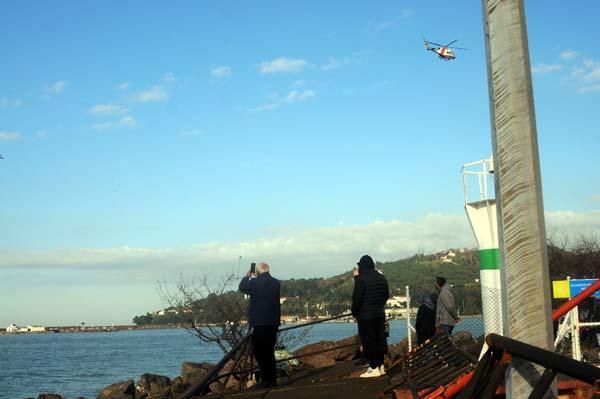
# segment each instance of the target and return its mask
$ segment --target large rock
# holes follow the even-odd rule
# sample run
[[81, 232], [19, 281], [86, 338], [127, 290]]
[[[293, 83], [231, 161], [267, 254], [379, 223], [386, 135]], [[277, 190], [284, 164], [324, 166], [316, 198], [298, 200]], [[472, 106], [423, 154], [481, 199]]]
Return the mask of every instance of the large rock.
[[192, 384], [188, 382], [185, 382], [181, 376], [177, 376], [172, 382], [171, 387], [171, 397], [179, 397], [179, 396], [190, 388]]
[[302, 365], [307, 368], [319, 368], [332, 366], [336, 364], [335, 359], [330, 356], [323, 354], [317, 354], [319, 355], [310, 356], [302, 359]]
[[124, 381], [113, 384], [103, 389], [97, 397], [96, 399], [135, 399], [135, 385], [134, 380], [130, 379], [125, 381]]
[[359, 348], [358, 345], [337, 349], [332, 349], [336, 347], [359, 342], [358, 336], [354, 336], [338, 341], [322, 341], [312, 344], [307, 345], [294, 352], [295, 357], [315, 352], [321, 352], [315, 355], [298, 358], [304, 367], [312, 368], [327, 367], [335, 364], [336, 361], [346, 360], [354, 358], [357, 353]]
[[476, 342], [472, 335], [469, 332], [465, 331], [461, 331], [451, 336], [450, 340], [457, 348], [462, 349], [467, 346], [470, 345], [474, 344]]
[[478, 340], [473, 337], [470, 333], [465, 331], [461, 331], [453, 335], [450, 339], [454, 346], [459, 349], [475, 358], [478, 358], [482, 349], [483, 345], [483, 338]]
[[139, 381], [135, 386], [135, 399], [145, 399], [149, 398], [156, 399], [169, 399], [171, 395], [171, 380], [169, 377], [147, 373], [141, 376]]
[[333, 356], [335, 360], [340, 361], [349, 360], [355, 358], [359, 352], [359, 345], [360, 341], [358, 335], [354, 335], [356, 336], [349, 337], [339, 341], [335, 342], [335, 346], [342, 346], [352, 344], [356, 344], [356, 345], [343, 348], [333, 351]]
[[63, 396], [57, 394], [53, 394], [43, 393], [45, 394], [40, 394], [37, 399], [64, 399]]
[[213, 365], [208, 363], [204, 363], [184, 362], [181, 369], [181, 377], [183, 382], [192, 383], [196, 382], [206, 375], [208, 371], [212, 369]]

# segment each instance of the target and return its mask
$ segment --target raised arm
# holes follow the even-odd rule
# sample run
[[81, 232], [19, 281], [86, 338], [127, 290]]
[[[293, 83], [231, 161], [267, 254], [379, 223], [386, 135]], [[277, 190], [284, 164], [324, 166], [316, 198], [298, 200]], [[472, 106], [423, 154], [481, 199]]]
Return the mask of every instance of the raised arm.
[[255, 292], [255, 287], [254, 278], [248, 277], [250, 276], [245, 276], [241, 281], [239, 285], [239, 290], [243, 293], [249, 295], [253, 295]]

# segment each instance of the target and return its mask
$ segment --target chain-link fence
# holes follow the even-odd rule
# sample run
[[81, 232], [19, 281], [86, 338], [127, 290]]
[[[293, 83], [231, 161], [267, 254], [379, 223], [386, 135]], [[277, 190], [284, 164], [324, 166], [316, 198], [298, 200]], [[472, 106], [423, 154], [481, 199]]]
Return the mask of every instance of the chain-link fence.
[[[456, 310], [459, 317], [459, 321], [454, 328], [453, 333], [464, 331], [468, 332], [475, 338], [481, 337], [487, 332], [500, 332], [502, 324], [501, 296], [499, 289], [487, 287], [483, 287], [478, 284], [472, 284], [468, 285], [455, 285], [450, 287], [450, 291], [454, 297]], [[415, 311], [421, 304], [425, 295], [436, 294], [432, 292], [420, 290], [415, 293], [411, 294], [411, 307], [413, 310], [411, 313], [414, 323]]]

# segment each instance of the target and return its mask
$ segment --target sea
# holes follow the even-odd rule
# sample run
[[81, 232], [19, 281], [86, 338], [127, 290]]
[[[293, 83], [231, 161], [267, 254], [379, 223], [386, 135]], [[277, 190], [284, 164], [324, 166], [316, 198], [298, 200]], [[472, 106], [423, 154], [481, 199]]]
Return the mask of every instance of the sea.
[[[218, 346], [204, 343], [186, 329], [157, 329], [153, 330], [126, 330], [114, 332], [88, 333], [55, 333], [0, 335], [0, 399], [12, 399], [35, 398], [41, 393], [56, 393], [70, 399], [80, 397], [95, 398], [103, 388], [113, 383], [131, 378], [137, 381], [142, 374], [149, 373], [164, 375], [173, 378], [181, 374], [181, 365], [184, 361], [216, 363], [223, 355]], [[339, 340], [355, 334], [357, 329], [356, 323], [321, 323], [310, 327], [299, 346], [324, 340]], [[392, 320], [391, 325], [389, 343], [396, 343], [407, 336], [406, 320]], [[468, 323], [462, 323], [457, 326], [457, 331], [468, 330], [477, 336], [482, 328], [481, 319], [476, 319]]]

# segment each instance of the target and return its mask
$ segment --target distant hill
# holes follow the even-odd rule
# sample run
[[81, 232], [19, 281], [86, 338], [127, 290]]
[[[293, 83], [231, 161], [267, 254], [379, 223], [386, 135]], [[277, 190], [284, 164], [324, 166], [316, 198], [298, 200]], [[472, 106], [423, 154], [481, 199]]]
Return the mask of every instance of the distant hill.
[[[405, 286], [410, 286], [411, 296], [423, 291], [432, 292], [435, 288], [435, 276], [444, 276], [452, 285], [465, 286], [479, 286], [479, 258], [476, 250], [459, 250], [453, 249], [454, 257], [447, 257], [449, 250], [432, 255], [415, 255], [411, 257], [395, 261], [382, 263], [377, 262], [376, 267], [382, 271], [388, 281], [392, 295], [405, 295]], [[320, 309], [309, 309], [309, 315], [323, 313], [336, 314], [346, 311], [350, 305], [353, 286], [352, 271], [328, 278], [302, 279], [292, 279], [282, 281], [281, 296], [289, 298], [282, 306], [282, 312], [288, 314], [306, 314], [306, 301], [310, 304], [319, 305]], [[445, 257], [448, 261], [440, 260]]]
[[[435, 276], [444, 276], [452, 286], [459, 313], [464, 314], [476, 314], [481, 311], [481, 295], [479, 285], [479, 255], [476, 249], [453, 249], [430, 255], [419, 254], [400, 260], [376, 264], [388, 280], [392, 295], [405, 295], [405, 286], [410, 286], [411, 297], [417, 300], [420, 292], [427, 291], [432, 292], [435, 288]], [[286, 298], [281, 308], [284, 315], [306, 315], [307, 309], [310, 316], [327, 314], [334, 315], [343, 313], [350, 308], [353, 281], [351, 271], [328, 278], [298, 279], [282, 280], [281, 295]], [[600, 242], [596, 236], [579, 235], [568, 246], [566, 242], [557, 243], [548, 242], [548, 255], [551, 280], [564, 279], [568, 276], [575, 278], [598, 278], [600, 267]], [[133, 321], [137, 324], [170, 324], [179, 322], [179, 318], [174, 308], [168, 308], [160, 312], [138, 316]], [[223, 295], [242, 295], [232, 291]]]
[[[404, 259], [383, 263], [377, 262], [376, 267], [382, 271], [388, 280], [391, 295], [405, 295], [405, 287], [409, 285], [412, 297], [423, 291], [433, 292], [435, 288], [435, 276], [444, 276], [450, 284], [460, 286], [480, 286], [476, 280], [479, 276], [479, 258], [476, 250], [460, 249], [452, 249], [435, 254], [427, 255], [418, 254]], [[282, 306], [282, 315], [306, 315], [308, 302], [308, 312], [310, 316], [329, 314], [341, 314], [350, 308], [353, 286], [352, 271], [327, 278], [297, 279], [281, 280], [281, 296], [286, 298]], [[177, 315], [162, 310], [161, 314], [149, 314], [134, 317], [134, 324], [168, 324], [177, 322]]]

